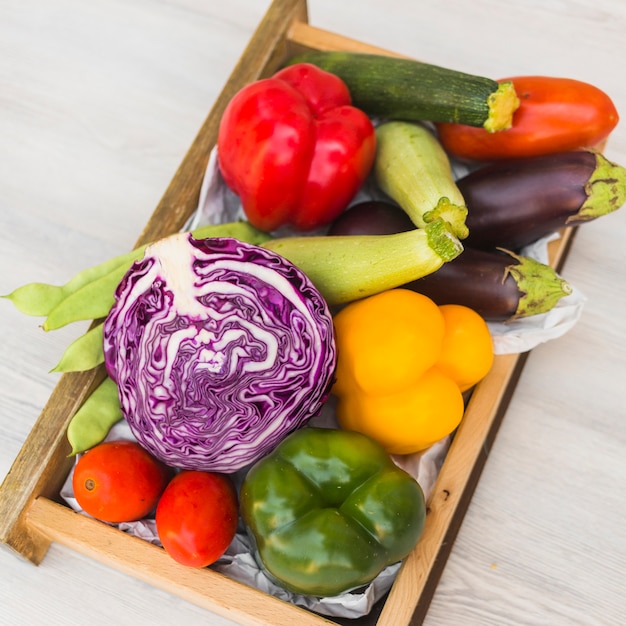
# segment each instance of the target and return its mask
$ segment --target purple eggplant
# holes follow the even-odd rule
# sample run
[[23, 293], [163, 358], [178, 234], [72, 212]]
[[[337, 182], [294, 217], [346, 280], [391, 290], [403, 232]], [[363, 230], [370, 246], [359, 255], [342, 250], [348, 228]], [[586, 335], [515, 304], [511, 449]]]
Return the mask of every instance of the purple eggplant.
[[460, 304], [472, 308], [488, 321], [509, 321], [546, 312], [552, 309], [560, 299], [572, 292], [571, 286], [550, 266], [525, 256], [521, 256], [506, 250], [485, 251], [465, 247], [462, 253], [433, 273], [404, 286], [429, 297], [439, 305], [448, 304]]
[[556, 154], [495, 162], [474, 171], [458, 180], [457, 184], [465, 200], [468, 211], [466, 222], [470, 233], [464, 244], [473, 248], [492, 249], [499, 247], [519, 251], [522, 247], [564, 227], [578, 225], [607, 214], [621, 207], [626, 201], [626, 169], [609, 161], [599, 152], [592, 150], [578, 150]]
[[415, 225], [403, 209], [396, 205], [388, 202], [376, 200], [369, 200], [360, 202], [350, 207], [340, 214], [330, 226], [327, 235], [378, 235], [399, 233], [415, 229]]

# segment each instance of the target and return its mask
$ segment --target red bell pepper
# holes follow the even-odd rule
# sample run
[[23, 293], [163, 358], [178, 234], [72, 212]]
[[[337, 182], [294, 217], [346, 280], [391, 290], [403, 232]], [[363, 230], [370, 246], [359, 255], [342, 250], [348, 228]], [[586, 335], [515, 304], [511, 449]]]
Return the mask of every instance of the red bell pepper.
[[225, 182], [239, 196], [246, 216], [251, 224], [264, 231], [272, 231], [283, 225], [288, 225], [299, 231], [308, 231], [332, 222], [347, 206], [360, 188], [372, 167], [375, 153], [375, 133], [372, 123], [365, 113], [351, 105], [351, 98], [348, 88], [340, 78], [312, 65], [301, 63], [283, 69], [270, 78], [258, 80], [242, 88], [229, 102], [221, 119], [218, 136], [218, 163]]
[[511, 129], [489, 134], [485, 129], [458, 124], [448, 123], [437, 125], [440, 141], [448, 153], [461, 159], [486, 161], [513, 158], [537, 156], [596, 146], [607, 138], [619, 121], [618, 112], [610, 97], [596, 86], [574, 79], [545, 76], [521, 76], [504, 79], [512, 81], [520, 100], [520, 105], [514, 114]]

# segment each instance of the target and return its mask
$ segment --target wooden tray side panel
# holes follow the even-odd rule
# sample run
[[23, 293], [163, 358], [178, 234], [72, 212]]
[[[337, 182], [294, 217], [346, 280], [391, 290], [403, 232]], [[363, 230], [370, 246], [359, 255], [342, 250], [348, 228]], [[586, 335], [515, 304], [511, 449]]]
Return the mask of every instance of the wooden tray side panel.
[[80, 406], [87, 392], [91, 391], [102, 378], [103, 374], [98, 370], [77, 374], [67, 374], [61, 377], [38, 419], [12, 465], [0, 488], [0, 541], [28, 560], [38, 564], [45, 554], [50, 542], [45, 536], [28, 527], [23, 515], [33, 498], [41, 494], [55, 499], [73, 461], [68, 456], [71, 450], [65, 434], [70, 418]]
[[488, 459], [491, 448], [496, 438], [499, 427], [503, 420], [509, 403], [515, 391], [516, 385], [529, 353], [519, 355], [511, 372], [508, 386], [502, 395], [496, 412], [493, 418], [485, 439], [482, 443], [480, 451], [470, 472], [467, 476], [464, 489], [456, 504], [455, 512], [442, 539], [439, 549], [430, 569], [427, 580], [420, 594], [419, 600], [415, 602], [413, 614], [409, 622], [410, 626], [420, 626], [424, 620], [458, 533], [462, 524], [465, 513], [469, 505], [483, 469]]
[[345, 51], [376, 54], [399, 57], [404, 56], [392, 51], [318, 28], [303, 21], [294, 23], [289, 32], [290, 56], [313, 51]]
[[[383, 608], [377, 626], [417, 625], [422, 623], [466, 511], [505, 412], [529, 353], [497, 355], [490, 373], [474, 388], [461, 423], [455, 435], [428, 502], [428, 514], [423, 534], [415, 549], [405, 560]], [[559, 239], [549, 242], [548, 253], [550, 265], [559, 271], [563, 266], [576, 232], [576, 228], [567, 228], [561, 231]]]
[[519, 355], [497, 355], [491, 371], [475, 389], [470, 400], [462, 421], [455, 435], [428, 502], [427, 518], [422, 536], [416, 547], [404, 561], [378, 622], [379, 626], [393, 626], [411, 623], [415, 610], [424, 597], [424, 591], [448, 529], [456, 515], [462, 513], [459, 509], [472, 469], [477, 463], [481, 454], [483, 444], [497, 415], [500, 402], [510, 382]]
[[178, 564], [161, 548], [74, 511], [65, 506], [42, 497], [33, 500], [27, 515], [29, 525], [39, 530], [53, 541], [68, 546], [77, 552], [166, 591], [246, 626], [319, 626], [333, 622], [228, 578], [208, 568], [191, 568]]

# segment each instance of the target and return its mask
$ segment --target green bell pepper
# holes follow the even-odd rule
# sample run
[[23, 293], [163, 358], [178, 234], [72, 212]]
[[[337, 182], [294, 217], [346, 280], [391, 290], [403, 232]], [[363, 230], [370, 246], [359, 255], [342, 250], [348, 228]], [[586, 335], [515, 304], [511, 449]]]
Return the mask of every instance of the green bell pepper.
[[426, 508], [423, 492], [417, 481], [396, 465], [380, 445], [368, 437], [353, 431], [308, 427], [290, 434], [268, 455], [253, 465], [244, 479], [240, 495], [240, 507], [244, 523], [254, 546], [255, 558], [270, 579], [287, 590], [300, 594], [318, 596], [334, 596], [369, 583], [387, 566], [403, 559], [417, 543], [423, 529]]

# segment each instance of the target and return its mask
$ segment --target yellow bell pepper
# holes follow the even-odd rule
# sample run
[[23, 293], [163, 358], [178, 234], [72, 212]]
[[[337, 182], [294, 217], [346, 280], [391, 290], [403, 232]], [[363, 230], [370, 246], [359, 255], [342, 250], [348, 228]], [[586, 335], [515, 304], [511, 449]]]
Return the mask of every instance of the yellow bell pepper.
[[461, 421], [464, 410], [463, 391], [472, 386], [487, 373], [493, 360], [493, 345], [486, 323], [473, 311], [465, 307], [440, 308], [428, 297], [407, 289], [399, 288], [386, 291], [350, 304], [337, 313], [334, 320], [338, 358], [335, 383], [332, 390], [337, 399], [337, 418], [342, 428], [361, 432], [376, 440], [391, 454], [408, 454], [423, 450], [452, 432]]

